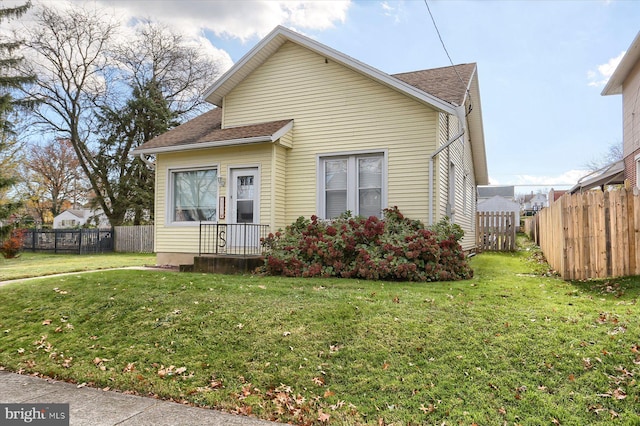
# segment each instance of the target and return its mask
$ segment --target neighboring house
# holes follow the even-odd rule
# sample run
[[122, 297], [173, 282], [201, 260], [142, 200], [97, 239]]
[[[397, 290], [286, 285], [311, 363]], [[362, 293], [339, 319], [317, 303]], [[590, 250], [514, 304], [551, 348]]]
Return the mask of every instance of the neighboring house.
[[524, 195], [521, 200], [521, 206], [524, 216], [534, 215], [543, 208], [548, 206], [547, 195], [540, 193], [534, 194], [532, 191], [531, 194]]
[[102, 210], [76, 209], [68, 209], [53, 218], [53, 229], [78, 228], [83, 226], [88, 223], [99, 228], [106, 228], [110, 227], [108, 219], [103, 213]]
[[[602, 96], [622, 94], [623, 112], [623, 171], [624, 180], [632, 187], [640, 187], [640, 88], [640, 32], [639, 32], [621, 60], [602, 92]], [[612, 175], [618, 172], [620, 167], [613, 167], [608, 173]], [[606, 183], [611, 185], [611, 179]], [[618, 181], [612, 183], [622, 183]]]
[[[515, 218], [514, 223], [516, 227], [516, 231], [519, 227], [520, 221], [520, 204], [514, 201], [499, 195], [495, 195], [492, 197], [479, 200], [477, 204], [477, 212], [497, 212], [499, 213], [510, 212], [515, 212]], [[497, 222], [496, 224], [493, 226], [497, 226]], [[507, 225], [513, 225], [512, 223]]]
[[274, 232], [292, 223], [300, 216], [330, 219], [346, 211], [365, 216], [381, 216], [384, 208], [395, 205], [408, 217], [433, 224], [446, 215], [465, 230], [463, 248], [473, 250], [475, 242], [476, 186], [488, 183], [481, 105], [476, 64], [469, 64], [391, 75], [385, 73], [286, 28], [277, 27], [242, 58], [205, 93], [206, 100], [217, 107], [174, 129], [141, 145], [133, 152], [148, 161], [147, 155], [155, 155], [156, 178], [155, 247], [158, 264], [190, 264], [199, 251], [200, 221], [224, 224], [265, 224]]
[[548, 196], [549, 204], [549, 205], [554, 202], [556, 201], [565, 194], [570, 192], [568, 191], [570, 190], [556, 190], [552, 188], [551, 189]]
[[489, 199], [495, 196], [499, 196], [511, 201], [515, 201], [515, 186], [479, 186], [477, 189], [478, 199], [478, 203], [483, 200]]

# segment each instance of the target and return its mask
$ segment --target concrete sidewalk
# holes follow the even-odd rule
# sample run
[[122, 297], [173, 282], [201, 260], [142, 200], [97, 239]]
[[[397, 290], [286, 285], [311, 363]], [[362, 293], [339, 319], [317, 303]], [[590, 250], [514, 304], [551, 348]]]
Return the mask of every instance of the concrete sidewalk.
[[75, 385], [68, 383], [0, 371], [0, 403], [69, 403], [70, 426], [126, 426], [141, 425], [158, 426], [181, 425], [221, 425], [254, 426], [273, 426], [279, 424], [247, 417], [223, 413], [209, 409], [197, 408], [166, 401], [85, 387], [79, 388]]

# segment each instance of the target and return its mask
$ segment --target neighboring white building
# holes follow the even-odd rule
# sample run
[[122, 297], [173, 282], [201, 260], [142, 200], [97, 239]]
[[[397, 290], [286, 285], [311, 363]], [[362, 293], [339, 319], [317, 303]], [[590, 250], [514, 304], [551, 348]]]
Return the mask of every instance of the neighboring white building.
[[[492, 196], [493, 197], [479, 201], [477, 204], [477, 212], [515, 212], [515, 224], [517, 230], [519, 228], [520, 220], [520, 204], [516, 202], [499, 195]], [[495, 223], [494, 226], [498, 226]]]
[[70, 209], [64, 211], [55, 217], [54, 216], [53, 227], [54, 229], [77, 228], [81, 227], [88, 223], [99, 228], [109, 228], [110, 226], [108, 219], [102, 210], [74, 209]]
[[548, 202], [547, 195], [542, 193], [535, 194], [531, 193], [530, 195], [525, 195], [522, 201], [522, 209], [526, 215], [535, 214], [543, 208], [548, 206]]

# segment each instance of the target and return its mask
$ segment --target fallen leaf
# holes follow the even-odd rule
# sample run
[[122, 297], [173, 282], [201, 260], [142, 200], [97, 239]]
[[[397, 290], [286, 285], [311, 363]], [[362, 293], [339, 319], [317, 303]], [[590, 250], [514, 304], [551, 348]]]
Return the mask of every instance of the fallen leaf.
[[324, 413], [320, 410], [318, 413], [318, 421], [325, 423], [328, 423], [329, 419], [330, 419], [330, 415], [326, 413]]
[[133, 372], [135, 369], [135, 363], [128, 363], [126, 367], [123, 370], [123, 372]]
[[625, 391], [621, 388], [617, 388], [617, 389], [613, 391], [613, 397], [616, 399], [621, 400], [626, 398], [627, 396]]
[[399, 305], [400, 301], [400, 300], [398, 296], [395, 296], [393, 300], [394, 303], [398, 303]]
[[325, 382], [323, 378], [321, 377], [315, 377], [312, 379], [314, 383], [318, 386], [324, 386], [325, 384]]
[[382, 367], [383, 370], [387, 370], [389, 368], [390, 364], [386, 362], [385, 362]]
[[426, 408], [424, 404], [421, 404], [420, 409], [423, 413], [428, 414], [432, 413], [436, 411], [436, 408], [431, 402]]
[[51, 321], [53, 320], [47, 319], [43, 321], [42, 324], [43, 325], [49, 325], [53, 322]]
[[575, 381], [575, 377], [574, 374], [570, 374], [568, 377], [568, 380], [572, 382]]
[[329, 390], [326, 390], [324, 394], [324, 398], [328, 398], [335, 395], [335, 393]]

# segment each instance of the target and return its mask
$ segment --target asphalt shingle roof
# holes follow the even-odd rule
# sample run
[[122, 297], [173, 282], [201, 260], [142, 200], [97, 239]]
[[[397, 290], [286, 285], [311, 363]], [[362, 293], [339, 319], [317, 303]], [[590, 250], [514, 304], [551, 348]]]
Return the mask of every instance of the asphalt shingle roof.
[[451, 66], [417, 71], [397, 74], [393, 74], [392, 77], [396, 78], [421, 90], [449, 103], [460, 106], [464, 101], [467, 88], [476, 67], [476, 63], [470, 63]]
[[[135, 151], [152, 150], [173, 147], [196, 145], [200, 143], [242, 139], [272, 135], [292, 120], [290, 119], [221, 129], [222, 108], [215, 108], [141, 145]], [[456, 65], [455, 67], [444, 67], [397, 74], [391, 76], [453, 105], [461, 105], [464, 101], [468, 84], [476, 67], [476, 63]]]

